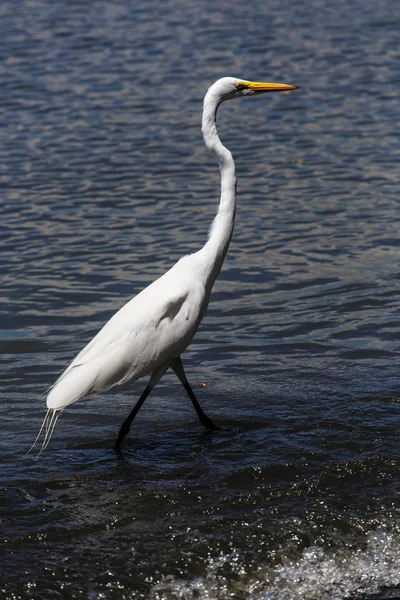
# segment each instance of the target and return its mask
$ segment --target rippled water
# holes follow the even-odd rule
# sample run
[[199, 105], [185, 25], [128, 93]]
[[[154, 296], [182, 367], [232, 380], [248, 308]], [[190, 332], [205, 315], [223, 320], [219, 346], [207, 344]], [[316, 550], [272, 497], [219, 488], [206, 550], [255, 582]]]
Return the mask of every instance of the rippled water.
[[[239, 3], [152, 1], [147, 3], [4, 0], [0, 6], [2, 227], [0, 235], [2, 271], [1, 326], [1, 599], [168, 599], [333, 600], [400, 596], [400, 554], [399, 347], [400, 269], [398, 186], [400, 73], [398, 20], [390, 0]], [[122, 459], [110, 449], [120, 425], [145, 385], [144, 381], [78, 403], [63, 414], [49, 448], [39, 461], [24, 455], [36, 434], [45, 410], [45, 392], [65, 366], [117, 308], [181, 257], [203, 245], [218, 202], [219, 170], [203, 148], [199, 126], [202, 98], [209, 84], [222, 75], [298, 84], [299, 92], [228, 103], [219, 111], [220, 136], [236, 157], [240, 200], [233, 240], [205, 320], [184, 357], [188, 375], [204, 409], [218, 423], [233, 429], [209, 434], [201, 428], [179, 382], [170, 374], [158, 385], [135, 421]]]

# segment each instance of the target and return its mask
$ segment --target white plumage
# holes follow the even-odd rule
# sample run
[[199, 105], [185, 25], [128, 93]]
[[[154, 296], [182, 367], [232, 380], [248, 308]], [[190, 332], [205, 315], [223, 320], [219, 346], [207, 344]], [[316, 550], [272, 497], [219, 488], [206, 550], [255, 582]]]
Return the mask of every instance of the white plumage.
[[93, 392], [100, 392], [129, 381], [139, 379], [155, 369], [160, 364], [164, 364], [172, 356], [179, 356], [189, 344], [200, 322], [207, 298], [205, 286], [200, 275], [201, 270], [195, 255], [183, 258], [170, 270], [147, 287], [120, 309], [78, 355], [55, 383], [47, 398], [47, 406], [51, 409], [60, 409]]
[[92, 393], [100, 392], [129, 381], [134, 381], [151, 373], [149, 382], [141, 397], [122, 426], [115, 447], [118, 450], [136, 414], [153, 387], [169, 367], [173, 369], [185, 388], [203, 425], [210, 428], [218, 429], [202, 410], [186, 378], [180, 356], [190, 343], [206, 311], [213, 285], [223, 263], [233, 231], [236, 206], [236, 185], [235, 166], [231, 153], [223, 145], [218, 136], [216, 125], [216, 114], [218, 107], [224, 100], [274, 91], [294, 90], [296, 86], [283, 84], [251, 82], [226, 76], [214, 83], [209, 89], [204, 99], [202, 129], [206, 146], [218, 161], [221, 173], [221, 196], [218, 213], [212, 225], [207, 243], [198, 252], [182, 258], [166, 273], [142, 291], [118, 311], [76, 357], [55, 383], [47, 397], [47, 413], [33, 447], [45, 429], [44, 439], [39, 455], [46, 447], [49, 442], [61, 409]]

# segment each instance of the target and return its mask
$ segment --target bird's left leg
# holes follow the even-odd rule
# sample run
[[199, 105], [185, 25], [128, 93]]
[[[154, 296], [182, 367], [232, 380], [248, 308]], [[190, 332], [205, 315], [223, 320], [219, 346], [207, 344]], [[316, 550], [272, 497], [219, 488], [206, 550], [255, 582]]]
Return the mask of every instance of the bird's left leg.
[[216, 430], [220, 429], [203, 411], [194, 394], [190, 386], [185, 374], [181, 358], [179, 356], [172, 362], [171, 367], [174, 372], [177, 376], [183, 385], [188, 395], [192, 402], [200, 421], [204, 427], [211, 429]]
[[123, 440], [129, 431], [132, 422], [141, 407], [153, 388], [169, 367], [169, 364], [166, 364], [153, 371], [147, 386], [136, 404], [126, 420], [123, 423], [120, 429], [117, 440], [113, 448], [118, 452], [120, 451], [120, 447]]

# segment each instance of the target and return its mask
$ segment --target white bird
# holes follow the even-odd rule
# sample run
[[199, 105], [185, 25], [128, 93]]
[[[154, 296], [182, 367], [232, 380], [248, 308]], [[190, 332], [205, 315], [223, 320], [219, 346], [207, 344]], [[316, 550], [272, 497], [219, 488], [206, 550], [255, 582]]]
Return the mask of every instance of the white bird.
[[183, 257], [172, 268], [125, 304], [104, 326], [88, 345], [80, 352], [55, 383], [47, 397], [48, 410], [38, 435], [31, 449], [35, 446], [44, 428], [44, 438], [39, 455], [44, 451], [49, 442], [61, 411], [69, 405], [90, 394], [107, 390], [115, 386], [135, 381], [151, 373], [148, 384], [137, 403], [121, 427], [114, 449], [119, 450], [135, 416], [155, 385], [169, 368], [173, 370], [183, 385], [193, 404], [201, 423], [207, 428], [219, 429], [202, 410], [187, 380], [181, 359], [181, 355], [191, 342], [207, 309], [212, 288], [222, 266], [233, 233], [236, 205], [236, 187], [235, 164], [231, 153], [221, 142], [217, 133], [216, 120], [217, 109], [223, 101], [244, 96], [253, 96], [269, 92], [295, 90], [298, 86], [276, 83], [252, 82], [231, 77], [224, 77], [215, 82], [208, 90], [204, 99], [202, 122], [202, 131], [206, 147], [218, 161], [221, 175], [221, 194], [218, 212], [213, 222], [206, 244], [197, 252]]

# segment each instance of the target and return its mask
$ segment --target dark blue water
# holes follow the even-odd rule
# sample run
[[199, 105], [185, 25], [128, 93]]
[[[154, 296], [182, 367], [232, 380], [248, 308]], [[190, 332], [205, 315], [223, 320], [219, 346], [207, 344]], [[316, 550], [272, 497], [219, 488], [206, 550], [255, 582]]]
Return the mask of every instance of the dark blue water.
[[[0, 6], [1, 220], [0, 392], [1, 524], [0, 598], [7, 600], [102, 599], [316, 600], [367, 599], [400, 596], [400, 461], [398, 437], [400, 387], [399, 102], [400, 61], [398, 21], [394, 4], [388, 0], [285, 2], [150, 1], [146, 3], [4, 0]], [[121, 459], [111, 449], [120, 425], [145, 386], [145, 381], [80, 402], [64, 411], [48, 450], [37, 460], [24, 454], [34, 439], [44, 414], [46, 390], [82, 347], [121, 305], [185, 254], [202, 246], [219, 200], [219, 171], [202, 144], [200, 125], [202, 98], [210, 83], [224, 75], [300, 85], [298, 92], [226, 103], [219, 112], [219, 134], [236, 158], [239, 201], [234, 237], [204, 322], [184, 357], [188, 376], [204, 409], [218, 423], [233, 429], [209, 434], [202, 429], [182, 388], [172, 373], [165, 376], [139, 413]]]

